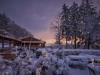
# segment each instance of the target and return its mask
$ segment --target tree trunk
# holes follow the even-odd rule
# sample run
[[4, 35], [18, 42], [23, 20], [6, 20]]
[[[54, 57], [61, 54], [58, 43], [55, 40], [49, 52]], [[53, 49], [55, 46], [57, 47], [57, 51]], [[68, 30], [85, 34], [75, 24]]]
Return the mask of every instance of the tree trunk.
[[67, 47], [67, 36], [65, 37], [66, 41], [66, 49]]
[[88, 40], [87, 48], [90, 49], [90, 43], [91, 45], [90, 41], [91, 43], [90, 34], [88, 34], [88, 38], [87, 42]]
[[76, 29], [74, 32], [74, 49], [78, 48], [77, 47], [76, 40], [77, 42], [76, 33]]

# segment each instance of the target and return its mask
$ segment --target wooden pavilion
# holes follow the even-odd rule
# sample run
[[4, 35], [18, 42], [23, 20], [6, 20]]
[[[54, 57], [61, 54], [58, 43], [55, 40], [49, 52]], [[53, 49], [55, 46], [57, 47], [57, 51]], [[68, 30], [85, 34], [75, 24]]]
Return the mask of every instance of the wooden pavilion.
[[38, 48], [45, 47], [45, 43], [47, 43], [43, 41], [36, 38], [32, 36], [27, 36], [20, 38], [16, 38], [12, 35], [6, 31], [4, 30], [0, 30], [0, 48], [6, 48], [19, 47], [33, 48]]
[[8, 33], [8, 32], [4, 30], [0, 30], [0, 48], [8, 48], [6, 47], [10, 48], [15, 46], [22, 43], [21, 42], [21, 41], [17, 39], [12, 35]]
[[21, 41], [12, 37], [6, 36], [0, 34], [0, 42], [1, 48], [10, 47], [10, 48], [15, 46], [22, 43], [21, 42]]
[[20, 39], [22, 42], [22, 46], [28, 48], [41, 48], [45, 47], [45, 44], [46, 42], [38, 39], [32, 36], [26, 36], [28, 37], [24, 37]]

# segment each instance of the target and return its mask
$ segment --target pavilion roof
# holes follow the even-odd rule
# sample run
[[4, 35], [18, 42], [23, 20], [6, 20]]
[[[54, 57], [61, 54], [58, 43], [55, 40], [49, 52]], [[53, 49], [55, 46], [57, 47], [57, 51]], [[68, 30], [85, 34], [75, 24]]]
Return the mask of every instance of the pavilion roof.
[[4, 30], [0, 30], [0, 37], [2, 37], [6, 39], [18, 41], [21, 41], [17, 39], [13, 36], [13, 35]]
[[20, 39], [20, 40], [25, 43], [30, 43], [28, 42], [35, 43], [45, 43], [45, 41], [43, 41], [32, 36], [27, 36]]

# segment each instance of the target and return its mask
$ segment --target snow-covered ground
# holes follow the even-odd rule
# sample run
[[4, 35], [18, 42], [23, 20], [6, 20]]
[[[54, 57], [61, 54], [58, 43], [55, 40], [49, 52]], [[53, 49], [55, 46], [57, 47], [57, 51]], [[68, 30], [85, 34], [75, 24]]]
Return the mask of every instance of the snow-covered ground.
[[95, 59], [96, 60], [100, 61], [100, 57], [99, 55], [100, 51], [98, 50], [85, 50], [79, 49], [81, 50], [64, 49], [56, 49], [46, 48], [35, 50], [36, 49], [29, 50], [24, 48], [22, 49], [12, 49], [13, 53], [17, 54], [16, 55], [16, 56], [15, 60], [11, 61], [9, 59], [9, 61], [5, 59], [2, 58], [2, 56], [0, 56], [0, 75], [100, 75], [100, 63], [95, 63]]
[[84, 69], [86, 70], [75, 69], [71, 69], [69, 72], [69, 75], [90, 75], [88, 68]]

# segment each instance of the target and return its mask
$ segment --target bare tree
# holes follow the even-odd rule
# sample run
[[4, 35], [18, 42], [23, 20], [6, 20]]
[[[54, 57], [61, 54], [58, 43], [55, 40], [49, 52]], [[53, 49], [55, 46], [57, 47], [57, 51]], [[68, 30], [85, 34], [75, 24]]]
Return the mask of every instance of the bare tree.
[[61, 44], [61, 27], [60, 29], [61, 21], [60, 17], [61, 18], [59, 15], [55, 18], [54, 22], [50, 23], [53, 25], [52, 28], [55, 32], [56, 43], [55, 41], [55, 43], [59, 45]]

